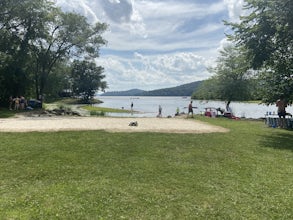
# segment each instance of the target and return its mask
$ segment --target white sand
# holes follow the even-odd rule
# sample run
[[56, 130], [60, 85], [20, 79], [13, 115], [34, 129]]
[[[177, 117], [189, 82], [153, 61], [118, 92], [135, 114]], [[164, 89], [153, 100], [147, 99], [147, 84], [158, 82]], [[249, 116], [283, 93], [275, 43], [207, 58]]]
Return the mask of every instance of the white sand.
[[[28, 132], [35, 131], [42, 132], [68, 130], [103, 130], [111, 132], [150, 132], [173, 133], [200, 133], [223, 132], [227, 132], [230, 130], [217, 126], [215, 126], [192, 119], [172, 118], [125, 118], [103, 117], [58, 117], [25, 117], [6, 119], [0, 119], [0, 132]], [[129, 123], [137, 121], [138, 126], [129, 126]]]

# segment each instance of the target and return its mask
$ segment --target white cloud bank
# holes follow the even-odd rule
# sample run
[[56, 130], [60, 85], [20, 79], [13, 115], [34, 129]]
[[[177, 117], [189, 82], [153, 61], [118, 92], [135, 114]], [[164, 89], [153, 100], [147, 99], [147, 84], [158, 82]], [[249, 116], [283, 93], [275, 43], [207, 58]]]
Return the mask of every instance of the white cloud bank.
[[105, 22], [109, 24], [109, 29], [103, 36], [108, 42], [107, 47], [101, 49], [101, 56], [96, 62], [105, 68], [106, 81], [109, 83], [109, 90], [125, 90], [134, 88], [138, 88], [148, 90], [170, 87], [208, 78], [212, 75], [206, 69], [214, 64], [218, 50], [225, 42], [224, 37], [225, 27], [222, 22], [223, 19], [236, 21], [242, 11], [243, 0], [202, 0], [198, 1], [190, 0], [168, 0], [162, 1], [148, 0], [57, 0], [57, 4], [67, 11], [74, 11], [84, 15], [92, 22]]
[[114, 90], [126, 88], [138, 88], [148, 90], [151, 88], [163, 88], [170, 87], [201, 80], [210, 76], [210, 73], [206, 72], [206, 67], [211, 65], [210, 61], [194, 53], [186, 52], [179, 53], [148, 56], [135, 52], [130, 58], [122, 59], [118, 57], [112, 56], [105, 58], [99, 59], [98, 63], [108, 69], [112, 69], [107, 74], [107, 80], [111, 89], [113, 85], [117, 84]]

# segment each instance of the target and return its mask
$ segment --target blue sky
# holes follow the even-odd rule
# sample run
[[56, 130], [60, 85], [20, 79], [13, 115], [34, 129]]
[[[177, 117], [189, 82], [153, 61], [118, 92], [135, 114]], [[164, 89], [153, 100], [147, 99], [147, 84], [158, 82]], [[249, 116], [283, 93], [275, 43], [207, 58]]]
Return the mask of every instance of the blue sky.
[[229, 30], [223, 24], [222, 20], [237, 21], [242, 11], [243, 0], [120, 0], [56, 0], [57, 4], [64, 10], [77, 12], [87, 17], [90, 22], [104, 22], [109, 24], [109, 29], [102, 35], [108, 42], [100, 51], [100, 56], [95, 62], [105, 68], [106, 81], [109, 87], [107, 91], [127, 90], [135, 88], [149, 90], [171, 87], [209, 78], [213, 74], [208, 72], [207, 68], [214, 65], [219, 51], [226, 42], [225, 35]]

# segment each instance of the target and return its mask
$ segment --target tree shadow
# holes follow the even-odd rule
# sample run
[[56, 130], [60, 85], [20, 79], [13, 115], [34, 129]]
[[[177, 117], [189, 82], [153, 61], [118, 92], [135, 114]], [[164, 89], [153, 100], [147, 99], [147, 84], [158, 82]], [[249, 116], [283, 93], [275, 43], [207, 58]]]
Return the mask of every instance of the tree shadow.
[[289, 150], [293, 151], [293, 131], [291, 128], [290, 132], [283, 133], [279, 132], [272, 134], [263, 136], [262, 146], [267, 147], [269, 147], [282, 150]]

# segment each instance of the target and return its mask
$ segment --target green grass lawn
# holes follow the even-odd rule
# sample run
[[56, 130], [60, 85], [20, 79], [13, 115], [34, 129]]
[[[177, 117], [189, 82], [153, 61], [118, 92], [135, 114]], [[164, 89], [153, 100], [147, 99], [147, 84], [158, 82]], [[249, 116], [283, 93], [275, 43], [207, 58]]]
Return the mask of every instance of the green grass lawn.
[[[96, 106], [90, 105], [84, 105], [80, 107], [90, 112], [101, 112], [108, 113], [106, 112], [115, 113], [131, 113], [131, 111], [129, 110], [123, 109], [119, 109], [103, 107]], [[59, 106], [67, 106], [69, 109], [71, 105], [78, 105], [82, 104], [82, 100], [78, 99], [70, 98], [66, 98], [49, 104], [53, 104]], [[91, 102], [94, 104], [99, 103], [102, 101], [95, 99], [91, 100]]]
[[16, 111], [7, 109], [5, 108], [1, 108], [0, 111], [0, 118], [6, 118], [13, 117], [14, 116]]
[[131, 113], [131, 111], [130, 110], [120, 109], [111, 108], [103, 107], [94, 106], [86, 105], [87, 106], [83, 106], [82, 108], [88, 111], [93, 112], [101, 112], [108, 113], [106, 112], [115, 113]]
[[268, 128], [261, 122], [200, 118], [206, 121], [229, 128], [230, 133], [198, 134], [122, 133], [109, 133], [101, 131], [89, 131], [38, 133], [0, 133], [0, 219], [193, 219], [293, 219], [293, 131]]

